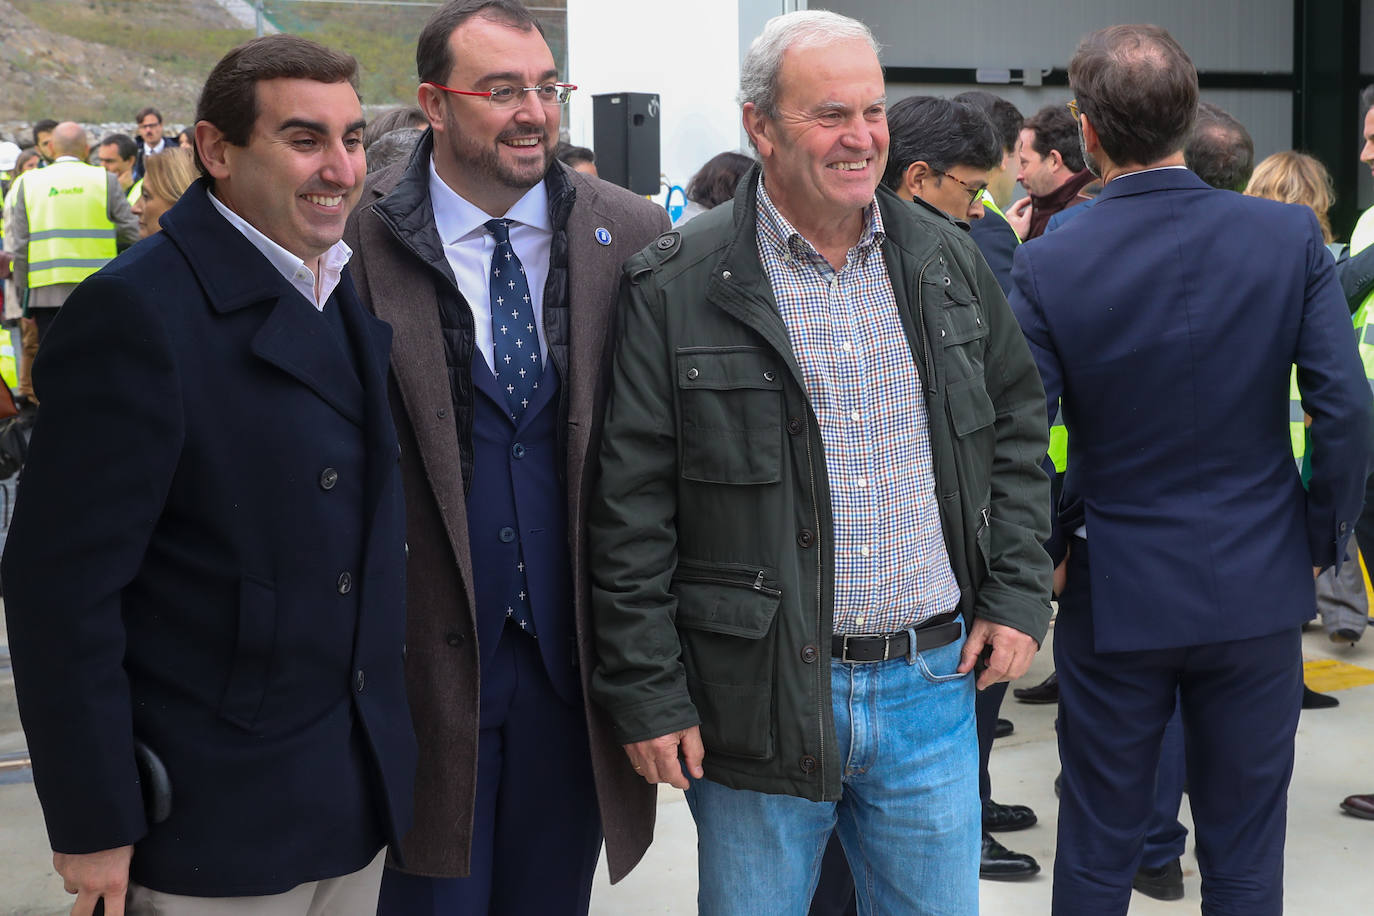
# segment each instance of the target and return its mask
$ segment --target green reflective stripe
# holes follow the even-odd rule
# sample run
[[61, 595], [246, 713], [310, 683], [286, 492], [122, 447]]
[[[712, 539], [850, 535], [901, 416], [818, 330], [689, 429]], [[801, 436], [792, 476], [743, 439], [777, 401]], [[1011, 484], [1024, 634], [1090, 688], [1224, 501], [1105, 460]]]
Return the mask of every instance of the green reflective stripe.
[[46, 270], [53, 270], [65, 268], [90, 268], [94, 271], [106, 265], [112, 259], [106, 258], [83, 259], [77, 258], [63, 258], [31, 263], [29, 267], [30, 274]]
[[69, 238], [117, 239], [116, 230], [112, 227], [108, 229], [51, 229], [31, 233], [28, 238], [30, 243], [54, 239]]

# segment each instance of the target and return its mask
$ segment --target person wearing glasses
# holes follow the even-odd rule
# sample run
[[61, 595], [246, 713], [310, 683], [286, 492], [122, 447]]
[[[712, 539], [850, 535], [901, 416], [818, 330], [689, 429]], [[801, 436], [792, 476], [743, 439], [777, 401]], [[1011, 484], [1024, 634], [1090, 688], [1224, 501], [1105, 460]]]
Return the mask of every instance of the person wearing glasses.
[[[1180, 706], [1204, 913], [1281, 914], [1287, 799], [1302, 692], [1300, 624], [1315, 615], [1314, 573], [1339, 563], [1363, 504], [1371, 396], [1350, 329], [1350, 312], [1312, 210], [1215, 189], [1186, 167], [1185, 148], [1196, 117], [1199, 81], [1192, 61], [1171, 35], [1156, 26], [1119, 24], [1085, 36], [1068, 67], [1085, 161], [1105, 184], [1096, 204], [1066, 225], [1018, 248], [1010, 300], [1041, 371], [1050, 415], [1062, 410], [1072, 451], [1067, 489], [1082, 498], [1081, 523], [1073, 529], [1053, 642], [1060, 692], [1058, 730], [1062, 777], [1052, 908], [1054, 916], [1126, 914], [1151, 818], [1162, 739], [1176, 705]], [[1295, 363], [1303, 410], [1311, 416], [1312, 476], [1305, 491], [1292, 455], [1286, 393]]]
[[666, 211], [639, 196], [568, 168], [554, 158], [564, 106], [575, 86], [562, 82], [538, 20], [516, 0], [452, 0], [433, 13], [418, 39], [419, 103], [429, 124], [412, 159], [374, 172], [346, 234], [360, 296], [396, 330], [392, 356], [393, 393], [407, 503], [409, 549], [407, 665], [413, 721], [421, 744], [414, 828], [405, 840], [403, 867], [386, 871], [380, 914], [585, 914], [603, 833], [613, 881], [637, 863], [651, 837], [655, 794], [637, 777], [583, 688], [593, 667], [587, 607], [589, 558], [585, 546], [585, 503], [595, 462], [605, 344], [622, 262], [669, 227]]
[[[980, 839], [975, 691], [1024, 674], [1050, 617], [1049, 486], [1039, 465], [1048, 441], [1043, 395], [1026, 343], [994, 277], [969, 236], [943, 213], [916, 206], [880, 186], [890, 151], [886, 90], [874, 37], [863, 22], [812, 9], [770, 19], [741, 64], [741, 119], [760, 161], [738, 184], [735, 197], [660, 239], [626, 264], [590, 536], [598, 663], [591, 685], [644, 781], [683, 787], [697, 827], [700, 913], [766, 916], [807, 912], [828, 838], [836, 831], [857, 880], [857, 912], [956, 916], [977, 913]], [[970, 193], [945, 175], [942, 189], [966, 212]], [[975, 188], [977, 174], [947, 165]]]

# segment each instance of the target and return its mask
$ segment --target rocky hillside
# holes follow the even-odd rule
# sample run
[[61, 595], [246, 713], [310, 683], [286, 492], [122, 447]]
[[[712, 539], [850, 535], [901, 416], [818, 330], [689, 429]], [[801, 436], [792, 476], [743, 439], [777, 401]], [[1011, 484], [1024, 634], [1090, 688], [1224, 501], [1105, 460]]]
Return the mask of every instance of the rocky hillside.
[[224, 51], [253, 34], [243, 28], [213, 0], [0, 0], [0, 123], [27, 122], [43, 117], [68, 118], [90, 122], [130, 120], [138, 108], [151, 103], [161, 108], [169, 121], [185, 121], [191, 116], [204, 73]]

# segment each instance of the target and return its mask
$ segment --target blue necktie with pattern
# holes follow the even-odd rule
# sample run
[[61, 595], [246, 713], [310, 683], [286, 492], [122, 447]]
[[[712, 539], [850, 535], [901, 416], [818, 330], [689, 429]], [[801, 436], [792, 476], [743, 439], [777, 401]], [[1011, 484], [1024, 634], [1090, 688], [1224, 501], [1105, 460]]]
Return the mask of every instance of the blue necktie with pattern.
[[490, 278], [490, 301], [494, 349], [494, 366], [497, 382], [505, 393], [511, 419], [517, 421], [532, 400], [542, 373], [539, 342], [534, 319], [534, 309], [524, 269], [510, 242], [508, 220], [492, 218], [484, 226], [494, 237], [496, 244], [492, 258]]

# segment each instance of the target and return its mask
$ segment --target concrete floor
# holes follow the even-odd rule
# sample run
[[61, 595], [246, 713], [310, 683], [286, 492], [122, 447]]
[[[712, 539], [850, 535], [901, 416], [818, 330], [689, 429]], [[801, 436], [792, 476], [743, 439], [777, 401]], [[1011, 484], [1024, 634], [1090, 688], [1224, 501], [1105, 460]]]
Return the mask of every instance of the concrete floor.
[[[1304, 712], [1297, 737], [1297, 763], [1291, 790], [1285, 900], [1287, 912], [1301, 916], [1368, 916], [1374, 912], [1374, 823], [1342, 815], [1337, 806], [1342, 797], [1355, 792], [1374, 792], [1374, 684], [1336, 689], [1340, 708]], [[981, 882], [982, 911], [990, 916], [1042, 915], [1049, 912], [1056, 812], [1051, 782], [1058, 766], [1053, 726], [1054, 707], [1023, 705], [1009, 699], [1002, 713], [1015, 722], [1015, 734], [998, 742], [991, 765], [996, 800], [1031, 805], [1041, 818], [1036, 828], [1000, 836], [1009, 848], [1034, 855], [1043, 867], [1041, 875], [1020, 883]], [[28, 772], [2, 769], [5, 752], [23, 747], [14, 719], [3, 633], [0, 621], [0, 827], [0, 913], [4, 916], [54, 916], [67, 912], [70, 902], [52, 868], [41, 817]], [[598, 871], [590, 910], [598, 916], [636, 916], [696, 913], [695, 829], [681, 792], [668, 789], [659, 798], [657, 841], [638, 868], [616, 887], [609, 886], [603, 865]], [[1342, 669], [1350, 681], [1374, 675], [1374, 633], [1353, 650], [1334, 647], [1315, 629], [1304, 637], [1304, 650], [1313, 673], [1335, 660], [1364, 670]], [[1142, 916], [1197, 913], [1200, 905], [1200, 882], [1191, 854], [1184, 859], [1186, 899], [1166, 904], [1135, 894], [1130, 912]], [[1049, 652], [1042, 652], [1022, 684], [1036, 683], [1050, 670]], [[1319, 675], [1339, 680], [1343, 671], [1322, 670]], [[1190, 823], [1186, 805], [1182, 819]]]

